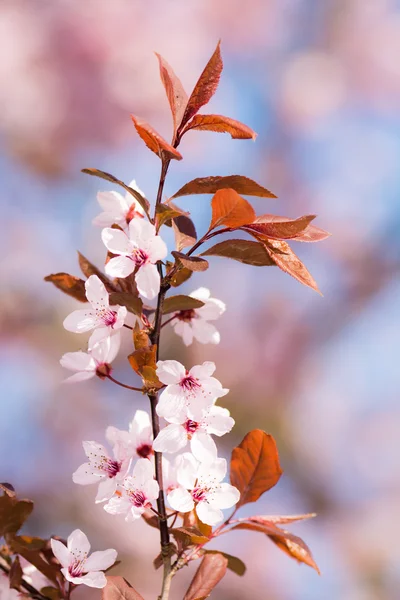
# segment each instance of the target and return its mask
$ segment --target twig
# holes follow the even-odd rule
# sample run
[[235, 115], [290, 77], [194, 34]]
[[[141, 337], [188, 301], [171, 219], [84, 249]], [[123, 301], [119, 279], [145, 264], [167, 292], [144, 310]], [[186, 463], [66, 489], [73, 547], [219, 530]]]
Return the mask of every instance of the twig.
[[114, 383], [124, 388], [135, 391], [139, 391], [142, 392], [142, 388], [139, 388], [128, 385], [118, 381], [110, 375], [106, 375], [106, 377]]
[[[21, 583], [21, 587], [22, 587], [31, 595], [32, 599], [37, 600], [49, 600], [45, 596], [40, 593], [37, 589], [27, 582], [22, 578]], [[4, 571], [7, 575], [9, 575], [10, 569], [3, 564], [4, 563], [0, 562], [0, 569]]]

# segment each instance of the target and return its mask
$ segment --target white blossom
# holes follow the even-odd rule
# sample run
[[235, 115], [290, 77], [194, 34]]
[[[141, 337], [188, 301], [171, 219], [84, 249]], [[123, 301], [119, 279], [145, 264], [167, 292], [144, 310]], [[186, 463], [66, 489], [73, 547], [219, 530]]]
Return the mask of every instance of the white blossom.
[[106, 433], [107, 440], [113, 445], [122, 444], [126, 448], [129, 455], [144, 458], [150, 458], [153, 454], [153, 437], [152, 428], [149, 415], [146, 411], [137, 410], [129, 426], [129, 431], [120, 430], [112, 426], [108, 426]]
[[[122, 227], [126, 227], [133, 218], [143, 218], [144, 212], [142, 207], [133, 196], [128, 191], [123, 195], [116, 191], [105, 191], [97, 193], [97, 200], [104, 211], [93, 219], [93, 224], [102, 227], [111, 227], [114, 223]], [[135, 180], [132, 180], [128, 186], [144, 196], [144, 194], [137, 185]]]
[[226, 310], [226, 305], [220, 300], [210, 297], [210, 290], [201, 287], [191, 293], [190, 297], [203, 301], [204, 305], [199, 308], [180, 311], [174, 314], [175, 318], [171, 323], [174, 329], [175, 333], [182, 337], [184, 344], [187, 346], [191, 345], [194, 339], [204, 344], [210, 343], [215, 344], [219, 344], [220, 340], [220, 334], [214, 325], [208, 322], [218, 319]]
[[120, 334], [118, 330], [116, 333], [101, 340], [95, 344], [86, 352], [81, 351], [75, 352], [70, 352], [63, 355], [60, 360], [60, 364], [64, 367], [76, 373], [64, 380], [70, 383], [89, 379], [97, 375], [100, 377], [105, 377], [111, 373], [111, 363], [117, 355], [120, 347]]

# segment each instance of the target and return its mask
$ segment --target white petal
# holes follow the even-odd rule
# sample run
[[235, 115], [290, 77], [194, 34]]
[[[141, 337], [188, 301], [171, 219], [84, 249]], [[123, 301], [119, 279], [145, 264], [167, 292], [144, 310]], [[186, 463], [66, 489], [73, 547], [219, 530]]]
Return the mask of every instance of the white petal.
[[116, 490], [117, 486], [116, 478], [115, 477], [111, 478], [107, 478], [103, 481], [100, 482], [95, 500], [96, 503], [99, 503], [107, 501], [113, 496]]
[[234, 419], [230, 415], [229, 411], [226, 409], [215, 405], [210, 408], [208, 415], [205, 417], [203, 422], [207, 432], [219, 436], [221, 436], [231, 431], [235, 423]]
[[148, 481], [154, 479], [154, 468], [151, 462], [147, 459], [140, 458], [136, 463], [132, 473], [132, 477], [128, 477], [125, 481], [129, 480], [129, 488], [132, 484], [135, 489], [137, 488], [141, 489]]
[[76, 383], [93, 378], [95, 375], [95, 371], [81, 371], [83, 372], [76, 373], [68, 377], [63, 380], [63, 383]]
[[184, 420], [186, 415], [185, 402], [185, 397], [180, 387], [176, 385], [166, 387], [160, 395], [158, 403], [156, 407], [156, 411], [159, 416], [163, 417], [170, 422], [175, 422], [182, 423]]
[[222, 509], [230, 508], [236, 504], [240, 498], [240, 494], [239, 490], [235, 487], [227, 483], [222, 483], [213, 490], [208, 499], [210, 504], [215, 507]]
[[[128, 192], [126, 192], [125, 197], [125, 201], [128, 206], [132, 206], [131, 205], [133, 201], [137, 206], [136, 210], [142, 214], [144, 214], [144, 210], [131, 194]], [[130, 188], [131, 188], [138, 192], [141, 196], [145, 197], [145, 194], [137, 184], [135, 179], [132, 179], [130, 183], [128, 184]]]
[[117, 551], [114, 549], [108, 549], [106, 550], [93, 552], [87, 559], [85, 563], [85, 568], [88, 572], [95, 571], [102, 571], [107, 569], [111, 567], [115, 562], [117, 558]]
[[209, 299], [210, 295], [210, 291], [209, 289], [204, 287], [200, 287], [192, 292], [189, 296], [195, 298], [204, 302]]
[[92, 357], [86, 352], [79, 351], [77, 352], [69, 352], [63, 355], [60, 360], [60, 363], [63, 367], [73, 371], [77, 371], [96, 370], [96, 364]]
[[153, 225], [144, 219], [133, 219], [129, 224], [129, 236], [131, 241], [136, 245], [141, 248], [146, 244], [148, 240], [153, 238], [156, 234], [154, 225]]
[[196, 309], [199, 316], [204, 319], [209, 320], [213, 320], [217, 319], [225, 312], [226, 308], [225, 303], [217, 299], [211, 298], [205, 302], [204, 306], [200, 307], [201, 308]]
[[223, 513], [219, 508], [213, 507], [206, 501], [202, 501], [197, 504], [196, 508], [196, 512], [200, 520], [205, 524], [213, 526], [219, 523], [223, 520]]
[[168, 385], [178, 383], [184, 377], [186, 373], [186, 369], [182, 364], [175, 360], [166, 360], [164, 361], [158, 361], [156, 373], [161, 382]]
[[98, 363], [102, 364], [106, 363], [108, 364], [112, 362], [115, 358], [118, 353], [120, 347], [120, 343], [121, 339], [119, 330], [118, 331], [93, 346], [91, 353], [93, 357]]
[[105, 457], [108, 457], [108, 453], [104, 446], [96, 442], [92, 441], [83, 441], [82, 443], [85, 453], [89, 460], [95, 460], [93, 461], [101, 460]]
[[126, 221], [125, 216], [118, 217], [116, 213], [104, 211], [95, 217], [92, 221], [93, 224], [99, 227], [103, 228], [110, 227], [114, 224], [117, 224], [123, 227], [126, 225]]
[[208, 322], [201, 318], [202, 319], [196, 319], [192, 321], [193, 335], [200, 343], [205, 344], [211, 343], [212, 344], [220, 344], [220, 335], [218, 331], [214, 325]]
[[120, 430], [113, 426], [108, 426], [105, 433], [106, 440], [113, 446], [117, 444], [121, 445], [120, 444], [128, 446], [130, 442], [130, 436], [129, 432], [124, 430]]
[[125, 278], [130, 275], [134, 271], [135, 267], [135, 263], [131, 259], [126, 256], [117, 256], [119, 257], [112, 258], [107, 262], [105, 266], [105, 270], [106, 274], [112, 277], [121, 278]]
[[135, 276], [135, 280], [137, 285], [138, 291], [143, 297], [150, 300], [155, 298], [158, 294], [160, 290], [160, 275], [156, 266], [150, 263], [147, 263], [139, 268]]
[[214, 461], [217, 456], [217, 448], [214, 441], [212, 439], [207, 433], [203, 432], [197, 432], [193, 434], [191, 442], [191, 450], [196, 459], [202, 462], [210, 462]]
[[94, 346], [103, 341], [111, 335], [112, 331], [110, 327], [104, 325], [99, 327], [94, 330], [89, 339], [88, 344], [88, 351], [90, 352], [93, 350]]
[[74, 554], [76, 558], [82, 557], [88, 554], [90, 550], [90, 544], [86, 534], [79, 529], [75, 529], [69, 536], [67, 541], [67, 545], [70, 552]]
[[198, 478], [207, 488], [207, 484], [211, 483], [214, 484], [221, 481], [225, 477], [227, 469], [227, 461], [223, 458], [217, 458], [211, 465], [203, 464], [200, 465], [198, 471]]
[[133, 248], [131, 243], [129, 239], [126, 234], [122, 231], [118, 229], [108, 228], [103, 229], [101, 234], [102, 240], [107, 249], [114, 254], [123, 255], [127, 256], [131, 254]]
[[116, 321], [112, 327], [114, 331], [115, 330], [119, 329], [123, 326], [127, 316], [127, 308], [123, 306], [117, 308], [117, 316]]
[[121, 497], [113, 496], [103, 507], [106, 512], [113, 515], [120, 514], [126, 514], [131, 508], [131, 504], [127, 497]]
[[65, 577], [70, 581], [75, 584], [83, 584], [89, 587], [98, 588], [103, 588], [107, 585], [107, 581], [106, 577], [103, 572], [97, 572], [93, 571], [79, 577]]
[[171, 507], [175, 510], [186, 513], [194, 509], [194, 502], [190, 494], [187, 490], [182, 487], [178, 487], [170, 492], [167, 496], [168, 501]]
[[57, 540], [51, 538], [51, 545], [52, 551], [54, 555], [63, 567], [68, 567], [73, 561], [73, 557], [68, 549], [64, 544]]
[[145, 496], [148, 500], [155, 500], [158, 498], [159, 494], [159, 486], [158, 482], [154, 479], [152, 479], [147, 481], [145, 485], [143, 487], [143, 492]]
[[99, 308], [108, 308], [109, 304], [109, 295], [103, 283], [97, 275], [91, 275], [85, 283], [86, 296], [91, 305], [96, 309]]
[[143, 507], [134, 507], [133, 505], [125, 518], [126, 523], [127, 522], [131, 522], [136, 520], [139, 519], [146, 509]]
[[215, 398], [219, 398], [225, 396], [230, 390], [226, 388], [223, 388], [221, 384], [217, 379], [213, 377], [206, 378], [202, 382], [202, 386], [204, 390]]
[[187, 434], [185, 430], [181, 425], [175, 424], [171, 424], [162, 429], [156, 438], [153, 443], [153, 447], [156, 452], [160, 452], [173, 453], [177, 452], [186, 446], [187, 442]]
[[102, 477], [100, 473], [95, 471], [90, 463], [84, 463], [73, 473], [72, 478], [74, 483], [80, 485], [89, 485], [94, 483], [98, 483]]
[[145, 411], [137, 410], [129, 426], [130, 438], [132, 441], [132, 443], [136, 448], [143, 444], [147, 444], [151, 445], [153, 440], [152, 427], [149, 414]]
[[162, 260], [167, 256], [168, 252], [167, 246], [164, 241], [160, 236], [161, 235], [157, 235], [147, 240], [143, 248], [147, 253], [151, 262], [155, 263], [160, 260]]
[[89, 308], [87, 309], [77, 310], [73, 312], [64, 319], [63, 324], [64, 328], [69, 331], [76, 333], [83, 333], [92, 329], [97, 326], [98, 320], [93, 310]]
[[207, 361], [200, 365], [196, 365], [189, 370], [190, 374], [199, 379], [210, 378], [213, 374], [216, 368], [215, 362]]
[[[125, 210], [129, 208], [124, 196], [122, 196], [119, 192], [115, 191], [107, 191], [103, 192], [97, 192], [97, 199], [102, 209], [106, 212], [110, 213], [115, 214], [117, 218], [123, 217]], [[117, 221], [113, 221], [109, 224], [111, 225]]]
[[198, 467], [198, 463], [196, 459], [189, 453], [183, 453], [177, 461], [177, 480], [184, 488], [189, 489], [193, 489], [195, 485], [197, 479]]
[[173, 325], [174, 330], [177, 335], [181, 336], [184, 343], [187, 346], [191, 345], [193, 341], [193, 331], [191, 323], [177, 320]]

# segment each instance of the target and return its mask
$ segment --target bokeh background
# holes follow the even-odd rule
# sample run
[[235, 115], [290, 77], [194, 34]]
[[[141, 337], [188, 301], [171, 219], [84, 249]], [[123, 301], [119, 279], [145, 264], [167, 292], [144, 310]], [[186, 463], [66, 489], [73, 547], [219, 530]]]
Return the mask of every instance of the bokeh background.
[[[217, 376], [231, 391], [225, 400], [238, 424], [221, 442], [226, 457], [249, 429], [259, 426], [276, 436], [285, 473], [277, 487], [248, 509], [259, 514], [318, 512], [318, 518], [290, 527], [310, 544], [323, 576], [289, 559], [263, 536], [242, 531], [225, 537], [215, 546], [240, 556], [249, 566], [244, 578], [229, 573], [213, 594], [215, 600], [239, 600], [256, 597], [277, 600], [390, 600], [399, 599], [400, 468], [399, 348], [400, 104], [400, 3], [393, 0], [157, 0], [2, 0], [0, 7], [0, 143], [1, 211], [0, 370], [1, 392], [0, 445], [0, 479], [12, 482], [21, 495], [37, 501], [28, 532], [38, 535], [65, 534], [80, 526], [98, 549], [116, 546], [124, 563], [115, 571], [125, 575], [147, 600], [157, 596], [160, 575], [150, 563], [158, 551], [157, 533], [140, 523], [128, 525], [94, 505], [94, 488], [74, 486], [70, 475], [83, 460], [82, 439], [102, 440], [108, 423], [125, 428], [137, 407], [147, 407], [144, 399], [100, 380], [64, 387], [60, 355], [84, 347], [83, 339], [63, 330], [62, 320], [77, 304], [43, 281], [43, 276], [60, 270], [78, 274], [76, 249], [101, 266], [105, 251], [91, 219], [99, 212], [95, 192], [113, 187], [80, 173], [81, 167], [98, 167], [128, 181], [134, 177], [150, 199], [155, 199], [160, 164], [137, 137], [129, 117], [131, 111], [152, 123], [165, 137], [170, 138], [171, 119], [153, 50], [169, 60], [189, 92], [221, 37], [225, 67], [218, 92], [211, 101], [210, 112], [223, 113], [246, 123], [259, 133], [255, 143], [206, 132], [189, 132], [181, 146], [184, 161], [172, 165], [165, 192], [169, 196], [192, 177], [244, 173], [276, 192], [278, 200], [255, 199], [256, 210], [294, 217], [309, 213], [320, 214], [316, 224], [334, 233], [330, 239], [317, 245], [293, 244], [319, 283], [324, 299], [276, 269], [260, 269], [221, 259], [211, 259], [211, 269], [188, 282], [186, 292], [205, 284], [229, 306], [219, 324], [222, 340], [217, 348], [195, 344], [186, 351], [174, 332], [166, 327], [161, 354], [194, 364], [207, 359], [217, 362]], [[191, 212], [200, 233], [209, 220], [209, 196], [180, 198], [180, 205]], [[129, 339], [114, 371], [122, 381], [137, 381], [126, 360]], [[172, 598], [180, 599], [192, 573], [187, 570], [176, 581]], [[87, 587], [75, 596], [91, 598]]]

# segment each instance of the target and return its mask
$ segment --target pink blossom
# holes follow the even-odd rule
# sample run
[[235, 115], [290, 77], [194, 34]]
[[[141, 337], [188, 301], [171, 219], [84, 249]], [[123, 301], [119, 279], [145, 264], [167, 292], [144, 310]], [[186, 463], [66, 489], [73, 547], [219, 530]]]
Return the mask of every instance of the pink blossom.
[[60, 360], [60, 364], [64, 367], [76, 373], [64, 380], [70, 383], [89, 379], [97, 375], [103, 378], [110, 374], [112, 370], [110, 364], [115, 358], [118, 353], [120, 346], [120, 333], [118, 332], [106, 338], [102, 339], [86, 352], [81, 351], [75, 352], [70, 352], [63, 355]]
[[207, 288], [201, 287], [190, 294], [190, 296], [204, 302], [204, 306], [196, 309], [184, 310], [175, 313], [175, 319], [172, 323], [175, 333], [182, 337], [184, 344], [187, 346], [191, 345], [194, 339], [204, 344], [210, 343], [217, 344], [220, 342], [220, 334], [214, 325], [208, 322], [218, 319], [225, 311], [226, 305], [220, 300], [210, 297], [210, 292]]
[[[103, 212], [93, 219], [93, 224], [102, 227], [111, 227], [114, 223], [122, 227], [126, 227], [133, 218], [143, 218], [144, 212], [141, 206], [128, 191], [123, 195], [116, 191], [104, 191], [97, 194], [97, 199], [103, 211]], [[143, 193], [137, 185], [135, 180], [132, 180], [128, 186], [144, 196]]]

